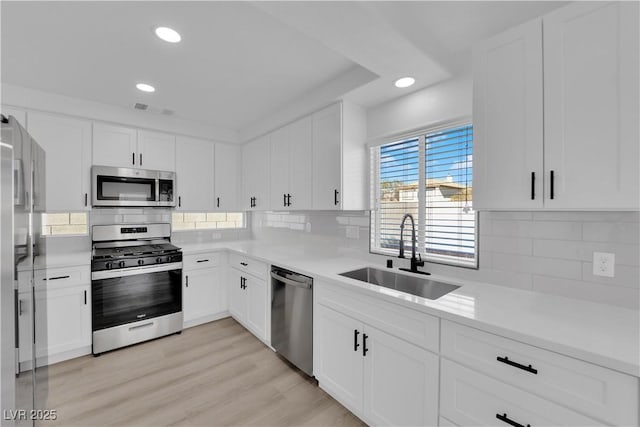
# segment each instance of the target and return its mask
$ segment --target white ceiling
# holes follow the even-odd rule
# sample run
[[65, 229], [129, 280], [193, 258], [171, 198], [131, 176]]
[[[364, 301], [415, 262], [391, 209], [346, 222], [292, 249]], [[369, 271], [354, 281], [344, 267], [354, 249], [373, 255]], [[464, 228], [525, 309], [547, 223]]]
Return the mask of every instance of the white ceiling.
[[[1, 1], [1, 82], [129, 108], [138, 101], [156, 108], [174, 110], [176, 116], [240, 131], [294, 104], [301, 114], [335, 98], [345, 97], [366, 106], [376, 105], [469, 71], [471, 46], [474, 42], [559, 7], [560, 2], [433, 2], [423, 1], [401, 2], [297, 2], [147, 2], [21, 2]], [[154, 36], [152, 29], [159, 24], [173, 27], [183, 35], [183, 41], [175, 45], [164, 43]], [[418, 83], [409, 89], [397, 90], [391, 82], [402, 75], [414, 75]], [[144, 94], [134, 88], [140, 80], [156, 86], [156, 93]]]

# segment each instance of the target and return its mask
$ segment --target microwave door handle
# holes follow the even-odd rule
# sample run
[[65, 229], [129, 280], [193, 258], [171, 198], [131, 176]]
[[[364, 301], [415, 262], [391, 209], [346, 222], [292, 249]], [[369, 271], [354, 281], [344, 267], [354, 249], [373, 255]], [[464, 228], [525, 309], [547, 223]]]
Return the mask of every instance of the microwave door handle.
[[159, 206], [161, 205], [160, 198], [160, 180], [161, 179], [157, 178], [155, 180], [155, 203], [158, 207]]

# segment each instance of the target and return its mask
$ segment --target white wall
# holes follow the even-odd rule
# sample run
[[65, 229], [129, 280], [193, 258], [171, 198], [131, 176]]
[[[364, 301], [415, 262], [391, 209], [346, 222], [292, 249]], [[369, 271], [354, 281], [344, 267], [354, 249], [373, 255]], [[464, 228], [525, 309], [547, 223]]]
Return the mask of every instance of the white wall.
[[60, 95], [2, 83], [0, 98], [2, 105], [8, 105], [25, 109], [61, 114], [82, 118], [117, 123], [130, 126], [195, 137], [221, 142], [238, 142], [238, 133], [234, 130], [214, 127], [207, 124], [138, 110], [115, 106]]
[[466, 75], [435, 85], [371, 108], [367, 112], [367, 139], [372, 143], [384, 137], [406, 133], [414, 130], [437, 125], [441, 123], [471, 117], [472, 111], [472, 79], [470, 75]]

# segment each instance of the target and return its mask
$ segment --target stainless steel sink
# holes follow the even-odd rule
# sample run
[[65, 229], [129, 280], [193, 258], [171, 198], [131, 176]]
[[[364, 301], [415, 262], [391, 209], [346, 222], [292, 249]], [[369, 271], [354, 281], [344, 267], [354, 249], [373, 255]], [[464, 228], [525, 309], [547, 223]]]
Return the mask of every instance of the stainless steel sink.
[[396, 273], [390, 270], [384, 270], [367, 267], [339, 274], [346, 277], [411, 294], [425, 298], [435, 300], [460, 287], [459, 286], [428, 279]]

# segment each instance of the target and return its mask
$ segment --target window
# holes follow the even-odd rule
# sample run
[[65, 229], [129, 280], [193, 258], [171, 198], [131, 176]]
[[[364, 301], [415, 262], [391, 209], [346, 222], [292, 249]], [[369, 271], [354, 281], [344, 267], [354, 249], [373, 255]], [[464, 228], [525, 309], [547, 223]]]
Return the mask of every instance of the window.
[[[371, 214], [371, 251], [377, 253], [397, 255], [400, 245], [400, 226], [403, 216], [408, 213], [412, 215], [416, 222], [417, 251], [428, 261], [470, 267], [477, 267], [476, 240], [476, 214], [472, 207], [472, 162], [473, 134], [471, 125], [463, 125], [423, 133], [371, 149], [372, 197], [375, 202], [375, 208]], [[410, 219], [405, 225], [404, 241], [405, 253], [411, 253], [411, 236]]]

